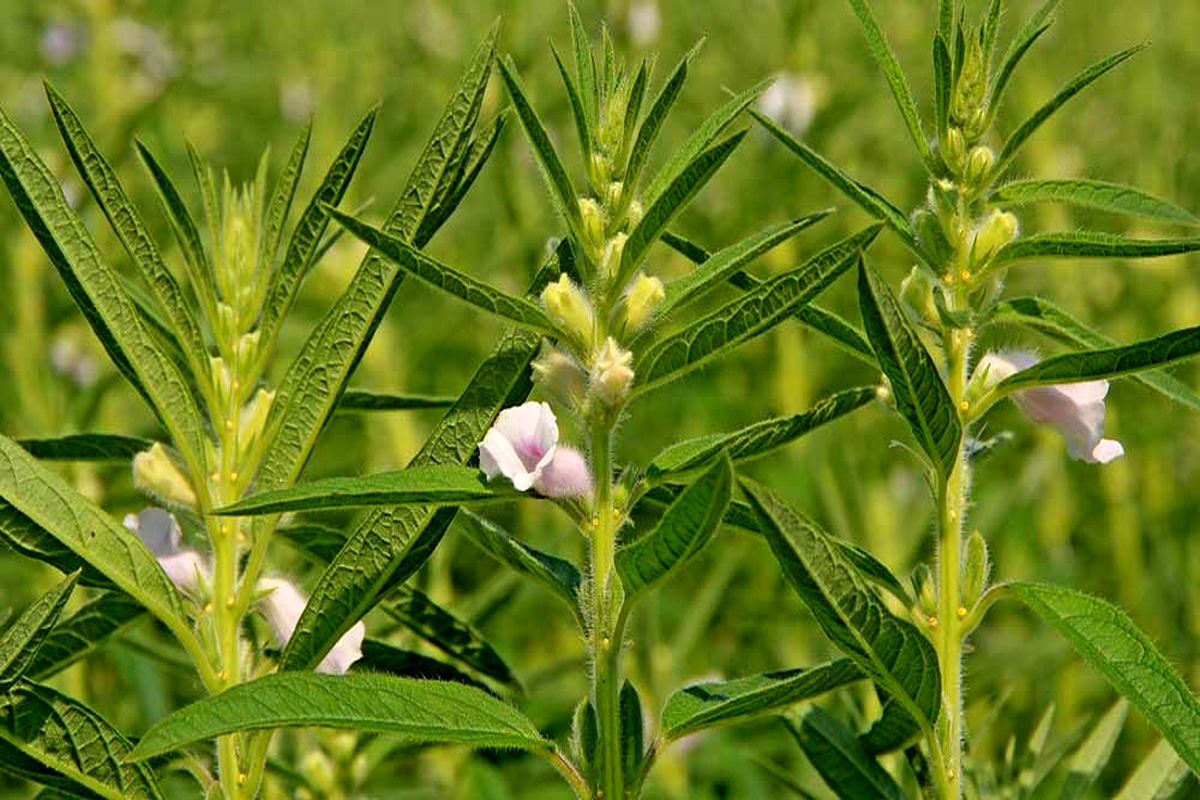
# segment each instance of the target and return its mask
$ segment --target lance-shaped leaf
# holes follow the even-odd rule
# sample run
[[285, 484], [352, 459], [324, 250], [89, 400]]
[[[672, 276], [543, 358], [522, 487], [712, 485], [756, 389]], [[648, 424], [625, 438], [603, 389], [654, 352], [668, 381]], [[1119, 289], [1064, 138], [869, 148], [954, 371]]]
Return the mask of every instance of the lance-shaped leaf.
[[16, 552], [54, 567], [65, 574], [81, 570], [80, 584], [108, 588], [113, 585], [104, 575], [81, 559], [77, 554], [10, 504], [0, 498], [0, 541]]
[[751, 115], [772, 135], [822, 177], [873, 217], [886, 223], [897, 235], [909, 250], [927, 265], [933, 262], [920, 246], [905, 213], [872, 189], [856, 180], [804, 143], [800, 141], [768, 117], [752, 109]]
[[551, 50], [567, 93], [576, 130], [584, 160], [587, 164], [592, 151], [590, 127], [590, 118], [575, 82], [555, 47], [551, 43]]
[[788, 222], [772, 226], [739, 242], [722, 249], [704, 259], [696, 269], [668, 283], [665, 289], [665, 298], [656, 310], [656, 316], [665, 317], [676, 309], [728, 280], [740, 272], [745, 265], [829, 215], [834, 209], [826, 209]]
[[390, 616], [453, 659], [510, 688], [520, 691], [520, 685], [510, 668], [480, 632], [435, 603], [421, 591], [401, 586], [384, 607]]
[[598, 98], [596, 72], [589, 36], [582, 20], [573, 2], [568, 2], [572, 44], [580, 93], [587, 122], [591, 127], [595, 127], [598, 107]]
[[547, 334], [556, 335], [558, 329], [538, 304], [524, 298], [511, 296], [483, 282], [442, 263], [416, 249], [398, 237], [388, 235], [343, 213], [330, 209], [332, 216], [352, 234], [390, 259], [405, 272], [442, 291], [494, 315]]
[[[994, 322], [1018, 324], [1035, 330], [1067, 344], [1097, 350], [1109, 349], [1119, 346], [1116, 342], [1088, 327], [1048, 301], [1034, 297], [1019, 297], [1000, 302], [993, 310], [990, 320]], [[1181, 381], [1162, 371], [1136, 372], [1131, 378], [1175, 401], [1200, 411], [1200, 396]]]
[[683, 441], [670, 446], [658, 454], [647, 467], [646, 478], [650, 483], [655, 484], [706, 465], [723, 451], [736, 463], [763, 456], [788, 444], [812, 431], [861, 407], [878, 397], [877, 387], [860, 387], [841, 392], [819, 401], [809, 411], [787, 417], [764, 420], [728, 434], [713, 434]]
[[579, 594], [582, 578], [578, 568], [570, 562], [530, 547], [491, 521], [464, 509], [458, 518], [461, 528], [476, 546], [521, 574], [532, 578], [564, 599], [573, 612], [578, 613]]
[[277, 179], [269, 201], [265, 209], [259, 259], [262, 265], [274, 265], [283, 236], [283, 231], [293, 203], [311, 140], [312, 124], [311, 118], [302, 128]]
[[1121, 698], [1096, 723], [1087, 737], [1074, 753], [1067, 765], [1068, 773], [1059, 794], [1060, 800], [1075, 800], [1083, 795], [1099, 775], [1102, 769], [1108, 764], [1128, 714], [1129, 703]]
[[671, 740], [708, 728], [738, 723], [770, 713], [778, 712], [800, 701], [809, 699], [864, 678], [863, 674], [849, 659], [840, 659], [820, 666], [780, 670], [732, 680], [693, 684], [675, 692], [668, 698], [662, 713], [663, 736]]
[[111, 637], [129, 625], [143, 618], [145, 611], [142, 606], [121, 592], [109, 591], [87, 603], [68, 618], [58, 623], [49, 634], [27, 670], [27, 677], [36, 680], [43, 680], [56, 674], [77, 661], [87, 656]]
[[1048, 358], [1014, 374], [999, 383], [993, 390], [998, 398], [1024, 388], [1114, 377], [1167, 366], [1200, 353], [1200, 326], [1172, 332], [1156, 338], [1105, 349], [1068, 353]]
[[284, 319], [292, 306], [300, 286], [301, 280], [308, 270], [330, 220], [329, 209], [340, 203], [347, 190], [369, 140], [379, 108], [372, 108], [355, 128], [331, 164], [292, 232], [283, 261], [272, 274], [259, 325], [263, 342], [273, 342]]
[[363, 656], [351, 666], [353, 670], [376, 674], [381, 673], [400, 677], [454, 682], [474, 686], [487, 691], [487, 687], [453, 666], [423, 654], [394, 647], [384, 642], [368, 639], [363, 642], [362, 650]]
[[1062, 106], [1082, 90], [1144, 48], [1146, 45], [1137, 45], [1103, 59], [1088, 68], [1078, 75], [1020, 126], [1007, 140], [997, 158], [997, 164], [994, 173], [998, 175], [1012, 160], [1020, 148], [1029, 137]]
[[1012, 182], [998, 188], [988, 198], [991, 203], [1009, 205], [1025, 205], [1039, 203], [1064, 203], [1081, 207], [1140, 217], [1162, 222], [1200, 227], [1200, 219], [1185, 209], [1134, 187], [1102, 181], [1085, 179], [1044, 179]]
[[200, 328], [176, 279], [164, 262], [158, 247], [146, 228], [141, 216], [126, 194], [114, 171], [97, 147], [80, 120], [64, 99], [47, 82], [45, 89], [56, 124], [74, 164], [121, 243], [166, 314], [173, 337], [181, 340], [183, 352], [193, 372], [199, 374], [203, 366], [201, 360], [207, 350]]
[[118, 462], [128, 462], [138, 453], [147, 449], [154, 443], [150, 440], [122, 435], [89, 433], [68, 435], [54, 438], [22, 439], [17, 443], [36, 458], [52, 461]]
[[828, 247], [798, 267], [762, 283], [742, 296], [728, 303], [679, 332], [660, 340], [643, 354], [636, 367], [636, 393], [642, 393], [676, 379], [745, 342], [769, 330], [790, 317], [819, 294], [855, 262], [862, 247], [871, 241], [878, 232], [878, 226], [864, 230]]
[[33, 525], [52, 536], [80, 559], [139, 602], [167, 626], [182, 641], [193, 639], [179, 595], [153, 556], [135, 535], [80, 495], [63, 479], [38, 462], [9, 439], [0, 434], [0, 497]]
[[689, 65], [702, 44], [698, 43], [685, 54], [659, 92], [638, 129], [637, 136], [631, 149], [624, 176], [624, 184], [628, 187], [634, 187], [647, 160], [651, 149], [665, 120], [675, 103], [686, 79]]
[[1186, 763], [1181, 760], [1168, 740], [1162, 738], [1140, 763], [1118, 793], [1114, 796], [1114, 800], [1167, 800], [1174, 797], [1183, 783], [1192, 774]]
[[715, 174], [744, 138], [745, 130], [733, 134], [696, 155], [653, 203], [647, 207], [642, 217], [630, 233], [623, 248], [615, 285], [622, 286], [630, 279], [651, 245], [656, 241], [679, 212], [688, 205], [698, 192]]
[[363, 412], [438, 409], [449, 408], [455, 401], [456, 397], [373, 392], [362, 390], [349, 390], [343, 394], [337, 408], [341, 412]]
[[[368, 253], [348, 287], [312, 333], [279, 384], [264, 438], [266, 445], [255, 481], [260, 490], [280, 488], [296, 480], [348, 381], [405, 274], [377, 252]], [[456, 155], [465, 150], [478, 115], [491, 67], [496, 31], [494, 27], [475, 53], [412, 173], [384, 229], [386, 233], [408, 240], [434, 208], [440, 187], [456, 176]], [[426, 240], [412, 240], [420, 247]]]
[[1099, 598], [1066, 588], [1036, 583], [1018, 582], [1007, 585], [1007, 590], [1022, 601], [1072, 643], [1076, 651], [1087, 663], [1095, 668], [1158, 729], [1192, 770], [1200, 774], [1200, 700], [1145, 634], [1141, 632], [1121, 609]]
[[786, 726], [827, 785], [842, 800], [903, 800], [904, 795], [898, 784], [878, 762], [864, 751], [854, 734], [841, 723], [818, 706], [812, 706], [797, 714], [784, 716]]
[[[987, 105], [989, 117], [994, 117], [1006, 88], [1018, 64], [1036, 41], [1053, 23], [1051, 16], [1058, 4], [1059, 0], [1048, 0], [1029, 18], [1016, 35], [1001, 60], [1000, 67], [996, 72], [988, 92]], [[998, 20], [993, 21], [989, 18], [993, 43]], [[997, 9], [996, 17], [1000, 16]]]
[[889, 289], [873, 270], [859, 261], [859, 303], [866, 331], [884, 374], [888, 377], [897, 408], [908, 423], [917, 440], [943, 478], [949, 475], [957, 458], [962, 431], [958, 413], [933, 360]]
[[934, 97], [936, 132], [939, 137], [948, 130], [953, 79], [951, 58], [946, 38], [940, 34], [934, 37], [933, 52], [934, 78]]
[[206, 441], [204, 422], [191, 394], [187, 379], [153, 340], [121, 284], [117, 273], [104, 261], [90, 234], [64, 196], [57, 180], [9, 118], [0, 111], [0, 178], [7, 186], [17, 206], [116, 366], [147, 400], [191, 465], [199, 465]]
[[479, 469], [453, 465], [430, 465], [378, 473], [359, 477], [335, 477], [318, 480], [283, 489], [256, 494], [212, 512], [219, 515], [246, 516], [298, 511], [350, 507], [392, 506], [437, 506], [509, 500], [523, 496], [509, 486], [486, 483]]
[[864, 30], [869, 48], [875, 61], [884, 74], [903, 119], [919, 155], [926, 164], [932, 164], [932, 155], [922, 127], [916, 105], [906, 79], [894, 54], [875, 18], [867, 0], [848, 0]]
[[616, 555], [616, 567], [628, 596], [640, 593], [689, 561], [705, 547], [717, 530], [730, 500], [733, 480], [732, 465], [727, 456], [721, 456], [709, 469], [683, 490], [666, 511], [655, 529], [620, 549]]
[[762, 530], [789, 583], [813, 613], [822, 630], [854, 663], [913, 718], [923, 731], [928, 732], [938, 715], [941, 700], [940, 673], [936, 655], [928, 640], [914, 625], [891, 614], [832, 538], [817, 525], [788, 506], [766, 488], [742, 478], [741, 485], [756, 513]]
[[683, 171], [691, 161], [714, 142], [720, 134], [774, 82], [775, 78], [768, 78], [733, 97], [706, 118], [673, 153], [643, 193], [643, 205], [651, 207]]
[[5, 691], [24, 675], [37, 656], [62, 612], [78, 580], [76, 572], [44, 595], [35, 600], [0, 636], [0, 692]]
[[127, 761], [133, 749], [131, 743], [96, 712], [48, 687], [22, 682], [0, 699], [0, 770], [49, 786], [73, 797], [99, 797], [114, 800], [163, 797], [150, 769]]
[[408, 741], [465, 744], [477, 747], [508, 748], [541, 751], [552, 746], [528, 719], [504, 702], [475, 687], [454, 683], [358, 673], [337, 676], [287, 671], [234, 686], [223, 693], [182, 708], [150, 729], [137, 745], [131, 757], [140, 761], [197, 742], [236, 732], [291, 727], [319, 727], [402, 735]]
[[[474, 183], [490, 157], [506, 125], [507, 117], [503, 112], [472, 139], [458, 172], [452, 180], [444, 183], [446, 192], [438, 195], [434, 206], [425, 216], [413, 237], [413, 242], [427, 242], [459, 206]], [[361, 212], [353, 211], [355, 217]]]
[[1200, 237], [1191, 238], [1150, 240], [1132, 239], [1123, 236], [1089, 231], [1083, 232], [1036, 234], [1018, 239], [1003, 247], [998, 251], [991, 264], [995, 266], [1007, 265], [1022, 261], [1049, 258], [1149, 258], [1189, 253], [1200, 250]]

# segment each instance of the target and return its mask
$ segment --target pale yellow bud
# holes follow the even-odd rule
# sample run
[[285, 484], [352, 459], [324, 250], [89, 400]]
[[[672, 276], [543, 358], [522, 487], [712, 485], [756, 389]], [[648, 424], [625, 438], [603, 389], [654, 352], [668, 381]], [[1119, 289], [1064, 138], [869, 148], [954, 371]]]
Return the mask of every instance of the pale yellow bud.
[[621, 181], [614, 181], [609, 183], [605, 191], [604, 202], [606, 206], [611, 209], [617, 207], [621, 199], [624, 186]]
[[632, 353], [621, 348], [613, 337], [608, 337], [596, 355], [591, 374], [591, 385], [593, 393], [603, 401], [611, 405], [615, 404], [624, 399], [634, 378], [634, 372], [632, 368]]
[[172, 506], [193, 509], [197, 506], [197, 499], [192, 485], [160, 443], [155, 443], [148, 449], [136, 455], [133, 460], [133, 479], [135, 487]]
[[926, 271], [919, 267], [914, 267], [906, 278], [902, 281], [900, 289], [900, 299], [917, 320], [928, 322], [936, 322], [938, 318], [937, 309], [934, 301], [932, 280]]
[[610, 159], [601, 152], [593, 152], [590, 159], [589, 166], [589, 176], [593, 187], [603, 187], [611, 180], [612, 174], [612, 164]]
[[648, 322], [657, 307], [665, 297], [665, 290], [662, 281], [655, 277], [647, 276], [643, 273], [639, 273], [633, 281], [625, 297], [624, 308], [625, 325], [628, 330], [637, 330]]
[[617, 233], [606, 242], [600, 261], [600, 273], [607, 278], [612, 278], [619, 273], [624, 248], [627, 238], [626, 233]]
[[579, 363], [569, 354], [557, 348], [551, 348], [544, 351], [531, 365], [534, 381], [545, 387], [548, 392], [556, 398], [569, 402], [575, 402], [584, 392], [584, 375]]
[[643, 217], [644, 211], [642, 204], [636, 200], [630, 202], [626, 216], [629, 226], [631, 229], [639, 223]]
[[966, 153], [966, 142], [961, 129], [952, 126], [947, 132], [942, 143], [942, 154], [947, 165], [953, 172], [958, 173], [962, 171], [965, 165]]
[[598, 252], [604, 241], [605, 218], [603, 208], [592, 198], [582, 198], [578, 201], [582, 224], [582, 232], [584, 239], [584, 243], [592, 252]]
[[1017, 236], [1019, 231], [1019, 224], [1017, 218], [1011, 213], [996, 209], [978, 228], [974, 238], [972, 250], [972, 260], [975, 267], [986, 265], [1002, 247], [1014, 240]]
[[967, 183], [976, 186], [981, 185], [988, 176], [992, 168], [995, 159], [993, 151], [986, 146], [980, 145], [973, 148], [968, 155], [965, 176]]
[[574, 284], [568, 276], [564, 274], [556, 281], [546, 286], [541, 295], [542, 301], [551, 317], [571, 339], [582, 346], [588, 345], [592, 340], [594, 325], [593, 311], [590, 303], [580, 288]]

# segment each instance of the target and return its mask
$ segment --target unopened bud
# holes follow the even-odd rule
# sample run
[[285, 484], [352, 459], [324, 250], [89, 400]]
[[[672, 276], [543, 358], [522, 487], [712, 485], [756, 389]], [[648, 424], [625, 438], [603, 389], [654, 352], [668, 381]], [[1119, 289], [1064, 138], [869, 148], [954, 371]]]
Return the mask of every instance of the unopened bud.
[[974, 35], [966, 37], [966, 47], [959, 77], [955, 84], [951, 110], [952, 119], [961, 124], [967, 124], [981, 107], [986, 90], [988, 77], [985, 59], [979, 39]]
[[617, 233], [606, 242], [600, 262], [600, 274], [610, 279], [619, 274], [624, 248], [627, 238], [626, 233]]
[[927, 272], [919, 267], [913, 267], [908, 276], [902, 281], [900, 289], [900, 298], [917, 322], [936, 322], [938, 316], [933, 294], [933, 284]]
[[973, 186], [980, 186], [988, 177], [994, 163], [994, 152], [986, 146], [980, 145], [973, 148], [968, 155], [965, 176], [966, 182]]
[[614, 181], [609, 183], [606, 189], [604, 197], [604, 202], [607, 208], [616, 208], [620, 202], [624, 186], [621, 181]]
[[626, 216], [630, 230], [639, 223], [643, 217], [644, 211], [642, 204], [636, 200], [630, 202]]
[[240, 456], [243, 460], [253, 447], [257, 445], [262, 434], [265, 429], [270, 410], [275, 396], [275, 392], [259, 388], [251, 402], [241, 411], [238, 443]]
[[990, 571], [990, 561], [988, 549], [984, 538], [977, 529], [968, 538], [966, 544], [966, 557], [964, 566], [962, 590], [962, 605], [969, 609], [977, 603], [987, 585]]
[[937, 604], [935, 586], [931, 570], [926, 564], [920, 563], [914, 570], [911, 577], [912, 586], [920, 609], [927, 617], [936, 614]]
[[238, 374], [244, 376], [252, 375], [259, 355], [258, 348], [259, 348], [260, 332], [256, 330], [238, 337], [236, 348], [236, 354], [238, 370]]
[[133, 479], [135, 487], [172, 506], [193, 509], [197, 506], [197, 499], [192, 485], [160, 443], [155, 443], [148, 449], [137, 454], [133, 460]]
[[1001, 248], [1015, 239], [1019, 231], [1018, 219], [1011, 213], [996, 209], [977, 229], [972, 248], [972, 263], [976, 268], [986, 265]]
[[922, 208], [913, 215], [912, 223], [921, 247], [933, 257], [934, 263], [941, 264], [948, 263], [953, 257], [953, 248], [946, 236], [942, 223], [939, 217], [927, 208]]
[[597, 151], [591, 154], [589, 165], [589, 175], [592, 186], [598, 189], [607, 185], [611, 179], [612, 175], [612, 164], [610, 159], [601, 152]]
[[639, 273], [632, 282], [624, 300], [624, 322], [627, 330], [636, 331], [645, 325], [652, 316], [655, 310], [665, 297], [665, 291], [662, 281], [656, 277], [647, 276], [643, 273]]
[[955, 173], [961, 173], [965, 165], [966, 153], [966, 141], [961, 130], [956, 127], [951, 127], [943, 138], [942, 145], [942, 155], [947, 166]]
[[591, 304], [580, 288], [572, 282], [568, 275], [562, 274], [557, 281], [546, 286], [541, 295], [541, 299], [551, 317], [563, 330], [568, 337], [581, 346], [586, 346], [592, 341], [594, 320]]
[[602, 400], [611, 405], [615, 404], [625, 397], [634, 377], [632, 366], [632, 353], [621, 348], [613, 337], [608, 337], [596, 355], [591, 374], [591, 385], [593, 393]]
[[531, 364], [534, 381], [543, 386], [554, 398], [570, 403], [576, 402], [582, 395], [585, 388], [583, 371], [576, 359], [559, 348], [548, 348]]
[[582, 197], [579, 201], [579, 207], [582, 223], [582, 231], [585, 246], [594, 253], [599, 251], [604, 241], [604, 230], [605, 226], [604, 211], [594, 199]]

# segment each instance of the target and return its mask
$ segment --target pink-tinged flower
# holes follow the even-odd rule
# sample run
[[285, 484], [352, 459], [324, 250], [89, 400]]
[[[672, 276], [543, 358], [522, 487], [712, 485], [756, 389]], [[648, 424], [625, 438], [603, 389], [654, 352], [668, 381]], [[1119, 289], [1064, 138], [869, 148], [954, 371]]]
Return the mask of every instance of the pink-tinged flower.
[[[1013, 394], [1013, 400], [1025, 415], [1036, 422], [1053, 426], [1065, 439], [1070, 457], [1090, 463], [1107, 463], [1125, 454], [1119, 441], [1103, 438], [1105, 419], [1105, 399], [1110, 385], [1105, 379], [1022, 389]], [[1027, 351], [1003, 351], [984, 355], [976, 369], [987, 385], [993, 385], [1038, 362], [1037, 356]]]
[[481, 468], [490, 481], [501, 475], [509, 479], [518, 491], [527, 491], [531, 488], [546, 496], [558, 498], [591, 494], [592, 489], [591, 476], [585, 460], [577, 450], [558, 444], [559, 432], [555, 415], [547, 403], [533, 401], [501, 411], [479, 446]]
[[[290, 639], [307, 603], [306, 596], [291, 582], [283, 578], [262, 578], [257, 585], [258, 591], [267, 593], [259, 602], [259, 609], [267, 621], [279, 646], [284, 647]], [[330, 674], [344, 674], [352, 664], [362, 657], [362, 645], [365, 634], [365, 626], [360, 620], [342, 636], [318, 666], [317, 671]]]
[[207, 584], [211, 579], [211, 570], [205, 559], [197, 551], [190, 549], [181, 549], [182, 532], [175, 518], [163, 509], [150, 507], [137, 514], [127, 514], [123, 521], [124, 526], [136, 535], [157, 559], [163, 570], [178, 590], [191, 595], [197, 594], [202, 583]]

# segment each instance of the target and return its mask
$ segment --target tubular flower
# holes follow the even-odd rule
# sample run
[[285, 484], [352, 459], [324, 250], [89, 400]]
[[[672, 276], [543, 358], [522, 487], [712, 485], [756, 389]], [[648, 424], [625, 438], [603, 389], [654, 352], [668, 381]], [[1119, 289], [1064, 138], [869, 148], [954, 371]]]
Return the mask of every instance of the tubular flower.
[[[1125, 454], [1119, 441], [1103, 438], [1105, 419], [1105, 399], [1109, 386], [1108, 380], [1095, 380], [1025, 389], [1013, 393], [1013, 400], [1025, 415], [1036, 422], [1053, 426], [1065, 439], [1070, 457], [1090, 463], [1107, 463]], [[989, 353], [982, 358], [976, 370], [986, 384], [993, 385], [1013, 374], [1034, 365], [1039, 358], [1027, 351], [1003, 351], [996, 353]]]
[[[284, 647], [290, 639], [307, 603], [306, 597], [293, 583], [284, 579], [267, 577], [260, 580], [257, 585], [258, 591], [267, 593], [259, 602], [258, 607], [268, 623], [279, 646]], [[365, 634], [365, 625], [360, 620], [342, 636], [318, 666], [317, 671], [329, 674], [343, 674], [362, 657], [362, 645]]]
[[196, 550], [180, 548], [182, 533], [176, 519], [162, 508], [149, 507], [136, 514], [127, 514], [123, 521], [124, 526], [136, 535], [157, 559], [163, 570], [178, 590], [190, 595], [197, 594], [202, 582], [206, 584], [210, 581], [210, 568], [203, 557]]
[[481, 468], [489, 481], [501, 475], [509, 479], [518, 491], [527, 491], [531, 488], [546, 496], [558, 498], [591, 494], [592, 489], [591, 476], [583, 456], [575, 449], [558, 444], [559, 432], [555, 415], [547, 403], [530, 401], [522, 405], [502, 410], [479, 446]]

